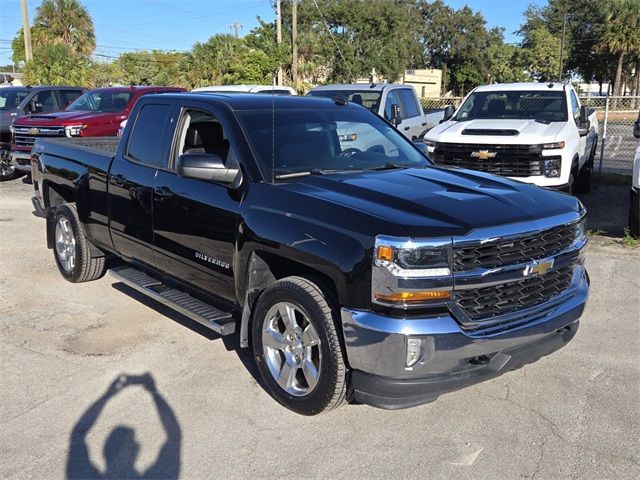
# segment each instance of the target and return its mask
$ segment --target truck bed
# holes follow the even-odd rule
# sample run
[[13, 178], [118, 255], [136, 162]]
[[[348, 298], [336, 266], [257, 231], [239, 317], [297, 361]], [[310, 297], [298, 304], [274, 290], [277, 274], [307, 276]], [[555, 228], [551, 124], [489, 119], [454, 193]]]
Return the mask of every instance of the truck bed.
[[84, 150], [97, 151], [101, 153], [108, 153], [111, 155], [115, 155], [119, 141], [118, 137], [83, 137], [78, 138], [48, 138], [46, 143], [57, 143], [75, 148], [79, 148]]

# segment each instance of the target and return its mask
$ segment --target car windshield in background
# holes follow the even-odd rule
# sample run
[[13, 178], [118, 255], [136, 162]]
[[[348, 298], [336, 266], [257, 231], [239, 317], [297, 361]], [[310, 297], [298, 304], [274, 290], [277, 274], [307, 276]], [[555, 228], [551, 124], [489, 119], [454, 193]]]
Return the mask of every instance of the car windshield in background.
[[85, 93], [73, 102], [66, 110], [79, 111], [110, 112], [118, 112], [124, 109], [133, 95], [133, 92], [90, 92]]
[[374, 170], [425, 166], [427, 162], [424, 156], [395, 129], [382, 120], [366, 111], [347, 108], [343, 109], [289, 110], [254, 110], [237, 112], [260, 163], [268, 179], [279, 180], [299, 176], [349, 171]]
[[28, 91], [19, 89], [4, 88], [0, 90], [0, 110], [12, 110], [16, 108], [29, 93]]
[[502, 92], [490, 91], [471, 93], [452, 120], [461, 121], [480, 119], [531, 119], [543, 122], [563, 122], [567, 121], [566, 97], [564, 91], [506, 91]]
[[316, 96], [330, 98], [344, 98], [349, 102], [361, 105], [373, 111], [377, 112], [380, 103], [381, 93], [380, 91], [361, 90], [319, 90], [310, 92], [306, 95], [312, 96]]

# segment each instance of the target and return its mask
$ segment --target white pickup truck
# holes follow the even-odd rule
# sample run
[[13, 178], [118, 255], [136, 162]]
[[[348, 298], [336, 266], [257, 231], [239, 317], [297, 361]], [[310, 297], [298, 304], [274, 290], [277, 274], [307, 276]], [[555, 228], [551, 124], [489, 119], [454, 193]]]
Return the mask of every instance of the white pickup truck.
[[429, 130], [439, 124], [444, 117], [444, 110], [438, 110], [428, 113], [424, 112], [414, 88], [410, 85], [383, 83], [378, 84], [343, 84], [325, 85], [314, 88], [306, 95], [333, 98], [341, 98], [350, 103], [357, 103], [373, 111], [393, 124], [403, 135], [411, 140], [422, 138]]
[[514, 83], [480, 86], [471, 91], [456, 111], [450, 106], [445, 111], [443, 122], [428, 132], [424, 138], [430, 158], [438, 165], [465, 168], [497, 174], [544, 187], [563, 190], [572, 193], [587, 193], [591, 186], [591, 176], [598, 137], [596, 112], [582, 106], [575, 91], [571, 85], [559, 83]]

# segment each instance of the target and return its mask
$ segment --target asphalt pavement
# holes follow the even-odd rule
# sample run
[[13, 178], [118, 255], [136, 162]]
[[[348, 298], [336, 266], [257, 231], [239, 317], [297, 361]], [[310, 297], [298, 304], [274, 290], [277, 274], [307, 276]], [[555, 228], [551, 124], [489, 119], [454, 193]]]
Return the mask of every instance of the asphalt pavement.
[[493, 380], [444, 396], [432, 404], [399, 411], [386, 411], [353, 404], [326, 415], [302, 418], [278, 405], [259, 384], [249, 352], [237, 349], [237, 340], [210, 335], [199, 326], [106, 277], [93, 283], [76, 285], [63, 281], [45, 244], [44, 221], [31, 213], [31, 186], [20, 180], [0, 185], [0, 478], [208, 478], [460, 478], [479, 479], [555, 478], [640, 479], [640, 250], [592, 242], [587, 251], [587, 263], [592, 282], [591, 298], [576, 338], [565, 348], [526, 367]]

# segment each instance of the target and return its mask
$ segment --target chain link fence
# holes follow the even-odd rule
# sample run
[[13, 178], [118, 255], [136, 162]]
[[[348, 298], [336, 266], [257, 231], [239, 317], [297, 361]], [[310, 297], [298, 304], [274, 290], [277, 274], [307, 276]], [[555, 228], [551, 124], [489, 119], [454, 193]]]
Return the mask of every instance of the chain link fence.
[[[633, 123], [637, 119], [640, 108], [640, 96], [626, 96], [622, 97], [606, 96], [580, 96], [581, 104], [596, 110], [597, 114], [599, 134], [599, 142], [595, 159], [595, 168], [598, 172], [631, 174], [633, 161], [638, 140], [633, 137]], [[443, 109], [448, 105], [459, 106], [464, 97], [439, 97], [435, 98], [422, 98], [421, 102], [425, 112]]]

